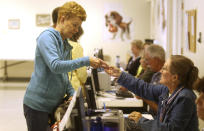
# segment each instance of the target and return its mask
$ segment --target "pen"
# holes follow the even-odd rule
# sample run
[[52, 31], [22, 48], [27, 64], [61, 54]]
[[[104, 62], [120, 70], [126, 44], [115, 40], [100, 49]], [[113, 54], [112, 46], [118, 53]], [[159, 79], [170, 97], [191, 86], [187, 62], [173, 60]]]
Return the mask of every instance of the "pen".
[[106, 110], [106, 106], [104, 101], [103, 106], [104, 106], [104, 110]]

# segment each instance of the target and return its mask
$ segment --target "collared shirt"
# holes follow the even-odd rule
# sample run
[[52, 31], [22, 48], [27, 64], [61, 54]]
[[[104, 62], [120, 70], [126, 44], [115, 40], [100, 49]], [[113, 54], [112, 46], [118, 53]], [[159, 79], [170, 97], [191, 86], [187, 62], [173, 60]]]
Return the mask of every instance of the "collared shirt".
[[160, 114], [159, 118], [161, 122], [163, 122], [165, 115], [169, 112], [171, 108], [170, 107], [176, 98], [178, 94], [182, 91], [183, 87], [179, 87], [181, 88], [177, 88], [175, 92], [174, 90], [174, 93], [170, 96], [166, 98], [166, 99], [162, 101]]
[[150, 83], [154, 84], [155, 85], [159, 84], [161, 76], [161, 72], [155, 72], [157, 73], [153, 73], [155, 74], [153, 75]]

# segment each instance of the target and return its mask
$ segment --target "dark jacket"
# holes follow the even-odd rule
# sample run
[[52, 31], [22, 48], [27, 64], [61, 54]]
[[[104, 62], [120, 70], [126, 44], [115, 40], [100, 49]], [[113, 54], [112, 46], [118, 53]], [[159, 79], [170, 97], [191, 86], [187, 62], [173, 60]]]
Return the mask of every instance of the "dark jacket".
[[139, 68], [140, 62], [141, 57], [136, 58], [133, 62], [133, 57], [131, 57], [128, 61], [128, 63], [125, 70], [129, 72], [128, 73], [134, 76], [136, 76], [138, 68]]
[[163, 85], [157, 85], [149, 84], [140, 79], [138, 79], [124, 72], [122, 72], [122, 73], [118, 80], [118, 83], [132, 92], [141, 97], [147, 99], [154, 101], [158, 104], [158, 109], [157, 118], [154, 120], [148, 120], [143, 118], [141, 119], [140, 120], [138, 124], [141, 126], [144, 131], [198, 131], [198, 119], [196, 111], [196, 106], [195, 102], [196, 96], [192, 90], [185, 88], [182, 89], [169, 106], [168, 104], [168, 110], [164, 116], [164, 118], [162, 122], [160, 122], [159, 118], [161, 110], [164, 106], [163, 103], [174, 95], [177, 90], [181, 88], [179, 86], [169, 98], [169, 91], [167, 87]]
[[150, 83], [152, 79], [152, 76], [156, 73], [152, 71], [148, 68], [142, 73], [142, 74], [137, 77], [145, 81], [146, 82]]

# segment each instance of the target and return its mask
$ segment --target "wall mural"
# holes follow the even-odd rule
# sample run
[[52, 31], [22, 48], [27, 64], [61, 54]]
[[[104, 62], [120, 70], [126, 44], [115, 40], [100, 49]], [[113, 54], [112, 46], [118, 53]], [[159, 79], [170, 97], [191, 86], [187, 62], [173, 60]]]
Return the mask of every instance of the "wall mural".
[[[119, 34], [122, 41], [124, 41], [124, 37], [127, 37], [125, 38], [130, 39], [130, 25], [132, 22], [132, 20], [131, 20], [127, 22], [124, 21], [122, 16], [116, 11], [110, 11], [110, 13], [106, 14], [105, 17], [105, 24], [108, 29], [109, 32], [112, 33], [112, 39], [114, 39], [117, 37], [115, 36]], [[120, 33], [119, 31], [120, 29]]]

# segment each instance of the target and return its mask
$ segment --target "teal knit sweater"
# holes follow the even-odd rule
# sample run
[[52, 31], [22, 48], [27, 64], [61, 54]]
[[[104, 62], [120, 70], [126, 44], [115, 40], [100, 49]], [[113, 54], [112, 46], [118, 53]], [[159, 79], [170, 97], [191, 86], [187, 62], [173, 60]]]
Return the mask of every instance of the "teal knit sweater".
[[89, 57], [84, 57], [73, 60], [71, 60], [71, 52], [72, 46], [65, 40], [63, 41], [60, 35], [60, 33], [53, 28], [49, 28], [41, 33], [37, 40], [37, 45], [35, 55], [35, 62], [34, 73], [33, 73], [25, 94], [23, 103], [31, 108], [35, 110], [51, 113], [59, 104], [63, 98], [66, 93], [70, 96], [72, 96], [74, 92], [68, 77], [67, 73], [83, 66], [90, 66]]

